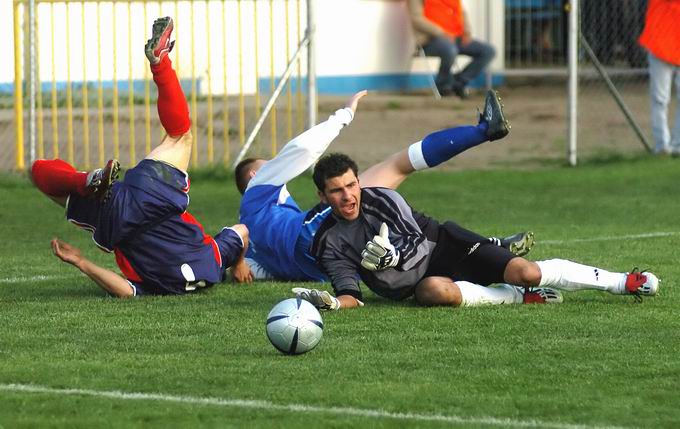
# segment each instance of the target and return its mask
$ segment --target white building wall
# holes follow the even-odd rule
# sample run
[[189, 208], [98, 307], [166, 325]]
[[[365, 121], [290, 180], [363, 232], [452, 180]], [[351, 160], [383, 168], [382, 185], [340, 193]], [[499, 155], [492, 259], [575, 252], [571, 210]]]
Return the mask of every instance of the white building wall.
[[[424, 73], [437, 67], [437, 60], [413, 61], [414, 44], [405, 2], [397, 0], [316, 0], [316, 19], [317, 73], [322, 89], [363, 77]], [[174, 2], [165, 3], [159, 8], [155, 1], [147, 5], [147, 22], [144, 22], [142, 4], [131, 4], [132, 22], [128, 32], [128, 5], [119, 3], [115, 7], [102, 1], [100, 8], [102, 23], [101, 58], [97, 57], [96, 16], [96, 3], [85, 3], [86, 59], [83, 68], [81, 6], [79, 2], [70, 6], [70, 29], [66, 29], [66, 5], [39, 3], [40, 76], [44, 84], [52, 81], [52, 43], [54, 43], [54, 78], [61, 83], [67, 79], [66, 33], [70, 30], [70, 77], [73, 82], [82, 81], [84, 72], [89, 81], [96, 81], [101, 66], [101, 78], [105, 81], [113, 80], [113, 35], [116, 34], [116, 79], [127, 82], [130, 66], [133, 80], [143, 80], [148, 65], [142, 51], [154, 17], [161, 15], [175, 15]], [[177, 11], [179, 63], [175, 65], [181, 78], [189, 79], [193, 70], [200, 82], [202, 93], [207, 89], [206, 17], [210, 15], [212, 89], [217, 95], [223, 91], [221, 2], [211, 2], [208, 11], [203, 1], [196, 3], [193, 8], [195, 31], [193, 65], [189, 54], [192, 48], [190, 25], [191, 9], [188, 2], [181, 2]], [[239, 80], [237, 7], [236, 0], [226, 0], [227, 53], [227, 80], [229, 93], [239, 93], [241, 83], [246, 94], [255, 91], [255, 61], [254, 2], [241, 1], [243, 59], [241, 65], [244, 81]], [[501, 53], [503, 44], [503, 0], [464, 0], [474, 37], [484, 40], [486, 35], [485, 5], [490, 4], [492, 8], [491, 42]], [[14, 81], [13, 15], [11, 0], [0, 0], [0, 90], [7, 89]], [[269, 2], [261, 1], [257, 3], [258, 24], [257, 28], [258, 76], [267, 79], [270, 75], [270, 49]], [[284, 1], [276, 0], [274, 4], [275, 75], [281, 74], [285, 67]], [[291, 56], [297, 45], [295, 1], [290, 0], [289, 49]], [[498, 55], [491, 66], [491, 71], [503, 68], [502, 55]], [[301, 21], [304, 32], [306, 13], [303, 0]], [[51, 24], [50, 10], [54, 10], [54, 29]], [[113, 13], [116, 17], [115, 32], [111, 25]]]

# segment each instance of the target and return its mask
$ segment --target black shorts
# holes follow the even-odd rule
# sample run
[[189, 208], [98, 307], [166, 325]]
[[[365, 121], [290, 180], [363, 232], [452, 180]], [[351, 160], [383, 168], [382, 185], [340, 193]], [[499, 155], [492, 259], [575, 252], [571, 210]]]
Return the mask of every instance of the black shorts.
[[454, 280], [462, 280], [486, 286], [495, 283], [503, 283], [505, 269], [510, 260], [517, 256], [508, 250], [490, 242], [487, 238], [461, 227], [453, 222], [448, 221], [440, 225], [439, 237], [427, 270], [423, 278], [431, 276], [439, 276], [448, 277]]

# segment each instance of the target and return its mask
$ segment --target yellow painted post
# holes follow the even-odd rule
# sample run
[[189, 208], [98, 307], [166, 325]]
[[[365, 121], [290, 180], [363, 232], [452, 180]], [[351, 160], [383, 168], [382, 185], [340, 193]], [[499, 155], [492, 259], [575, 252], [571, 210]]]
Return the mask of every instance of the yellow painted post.
[[136, 165], [135, 118], [134, 97], [133, 74], [132, 42], [132, 23], [131, 2], [128, 2], [127, 7], [128, 30], [127, 34], [128, 42], [128, 100], [129, 122], [129, 152], [130, 166]]
[[[274, 93], [275, 87], [275, 78], [274, 55], [274, 19], [273, 0], [269, 0], [269, 4], [270, 20], [269, 24], [270, 30], [270, 83], [270, 96]], [[274, 104], [270, 112], [271, 140], [271, 157], [275, 156], [277, 151], [277, 113], [276, 104]]]
[[112, 53], [113, 61], [112, 70], [113, 92], [112, 99], [113, 121], [113, 146], [114, 158], [118, 159], [120, 155], [119, 148], [119, 122], [118, 99], [117, 63], [117, 47], [116, 36], [117, 32], [116, 11], [116, 3], [112, 3], [112, 8], [112, 36], [113, 44]]
[[98, 1], [96, 4], [97, 26], [97, 50], [98, 72], [98, 80], [97, 103], [98, 115], [97, 113], [98, 123], [98, 165], [103, 166], [104, 164], [104, 142], [103, 119], [103, 86], [102, 75], [101, 52], [101, 20], [100, 5]]
[[227, 82], [227, 43], [227, 39], [225, 9], [225, 0], [222, 0], [221, 4], [222, 30], [223, 58], [223, 148], [224, 152], [223, 157], [224, 165], [227, 166], [230, 158], [230, 139], [229, 132], [230, 128], [229, 119], [228, 91]]
[[[289, 142], [292, 138], [293, 129], [292, 131], [292, 94], [290, 81], [288, 81], [286, 90], [287, 94], [287, 109], [286, 113], [287, 121], [286, 119], [287, 129], [287, 139]], [[286, 65], [290, 60], [290, 40], [289, 33], [290, 35], [289, 14], [289, 0], [285, 0], [285, 45]]]
[[[144, 96], [145, 118], [145, 155], [149, 154], [151, 150], [151, 124], [150, 101], [150, 86], [149, 67], [145, 62], [144, 69]], [[148, 14], [147, 7], [148, 5], [147, 0], [144, 0], [143, 17], [144, 26], [148, 26]], [[161, 3], [159, 0], [159, 16], [161, 16]]]
[[57, 96], [56, 77], [55, 52], [55, 46], [54, 42], [55, 38], [54, 9], [53, 4], [50, 4], [51, 28], [52, 35], [51, 40], [51, 75], [52, 79], [51, 94], [51, 119], [53, 142], [53, 158], [59, 158], [59, 144], [58, 123]]
[[67, 124], [67, 155], [69, 163], [75, 164], [74, 155], [73, 119], [73, 109], [71, 76], [70, 57], [70, 3], [65, 3], [66, 11], [65, 15], [66, 29], [66, 68], [67, 72], [66, 87]]
[[175, 0], [174, 7], [174, 20], [173, 18], [174, 23], [175, 39], [177, 40], [173, 49], [175, 53], [175, 59], [174, 63], [176, 64], [175, 68], [178, 79], [180, 74], [179, 71], [180, 67], [179, 44], [179, 21], [178, 23], [179, 17], [179, 4], [178, 0]]
[[36, 74], [38, 78], [37, 93], [37, 159], [41, 159], [45, 158], [44, 141], [44, 130], [43, 121], [44, 115], [43, 111], [42, 88], [40, 73], [40, 60], [39, 25], [40, 19], [39, 21], [38, 5], [36, 5], [36, 18], [35, 22], [36, 28]]
[[[302, 132], [304, 127], [303, 110], [302, 88], [301, 73], [301, 61], [298, 57], [297, 64], [297, 86], [296, 90], [297, 108], [296, 107], [297, 115], [297, 132], [300, 133]], [[301, 39], [301, 19], [300, 0], [296, 0], [296, 4], [297, 36], [297, 45], [299, 46]]]
[[20, 3], [15, 0], [13, 7], [14, 29], [14, 46], [15, 76], [14, 85], [15, 97], [14, 101], [15, 107], [16, 145], [16, 159], [15, 166], [17, 170], [24, 170], [24, 136], [23, 113], [23, 90], [22, 61], [21, 36], [19, 12]]
[[195, 58], [195, 34], [194, 11], [194, 2], [190, 3], [191, 39], [191, 107], [193, 144], [192, 145], [192, 166], [195, 167], [198, 165], [198, 145], [199, 141], [198, 136], [197, 111], [197, 88], [196, 81]]
[[89, 171], [90, 167], [90, 158], [89, 135], [89, 105], [88, 94], [87, 71], [86, 63], [87, 64], [86, 46], [85, 39], [86, 41], [85, 0], [81, 0], [81, 31], [82, 57], [83, 77], [82, 81], [83, 113], [83, 148], [84, 168]]
[[212, 85], [211, 53], [210, 17], [209, 4], [211, 3], [207, 0], [205, 2], [206, 13], [205, 14], [206, 18], [207, 56], [207, 79], [208, 91], [207, 101], [208, 119], [207, 142], [207, 152], [209, 164], [213, 164], [214, 159], [213, 136], [213, 120]]
[[[258, 5], [257, 7], [258, 1], [253, 1], [253, 18], [254, 27], [253, 31], [254, 41], [254, 62], [255, 96], [255, 120], [259, 119], [261, 107], [260, 95], [259, 86], [259, 64], [258, 41], [258, 12], [257, 14]], [[262, 153], [261, 152], [261, 146], [260, 141], [256, 136], [256, 140], [258, 148], [258, 154]]]
[[237, 0], [237, 10], [238, 32], [238, 42], [239, 50], [238, 54], [239, 60], [239, 135], [240, 145], [243, 146], [245, 142], [245, 105], [243, 89], [243, 57], [242, 52], [243, 48], [242, 39], [241, 10], [241, 0]]

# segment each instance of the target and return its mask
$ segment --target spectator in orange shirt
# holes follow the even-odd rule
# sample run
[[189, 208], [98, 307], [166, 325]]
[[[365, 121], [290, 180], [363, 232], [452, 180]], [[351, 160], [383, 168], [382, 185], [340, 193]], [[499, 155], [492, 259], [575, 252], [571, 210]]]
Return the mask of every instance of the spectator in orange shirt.
[[[495, 56], [495, 49], [489, 44], [471, 38], [470, 31], [470, 26], [460, 0], [408, 0], [408, 6], [417, 43], [422, 46], [427, 56], [437, 56], [441, 59], [439, 70], [435, 80], [437, 87], [442, 95], [448, 95], [454, 93], [462, 98], [466, 98], [468, 94], [467, 86], [472, 79], [479, 75]], [[472, 61], [459, 73], [451, 74], [451, 68], [458, 53], [472, 57]]]
[[645, 27], [640, 37], [639, 42], [648, 52], [650, 82], [651, 114], [652, 131], [655, 142], [655, 154], [670, 154], [674, 156], [680, 156], [680, 102], [676, 109], [674, 128], [671, 135], [668, 122], [668, 107], [670, 102], [673, 82], [676, 88], [676, 97], [680, 98], [680, 0], [649, 0], [646, 18]]

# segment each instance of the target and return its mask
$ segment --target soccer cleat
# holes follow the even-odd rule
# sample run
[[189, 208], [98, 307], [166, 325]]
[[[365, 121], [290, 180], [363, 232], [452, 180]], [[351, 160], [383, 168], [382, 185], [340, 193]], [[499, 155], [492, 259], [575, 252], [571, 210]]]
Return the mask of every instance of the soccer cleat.
[[649, 296], [653, 296], [657, 294], [659, 281], [655, 275], [649, 272], [639, 271], [635, 267], [630, 273], [626, 274], [625, 290], [624, 293], [636, 296], [636, 297], [640, 302], [642, 298], [642, 295]]
[[112, 186], [117, 180], [120, 168], [119, 162], [114, 159], [109, 160], [104, 168], [94, 170], [87, 175], [86, 192], [88, 196], [101, 200], [105, 203], [110, 196]]
[[505, 238], [501, 239], [500, 242], [501, 247], [508, 249], [512, 253], [518, 256], [523, 256], [529, 253], [535, 243], [534, 237], [534, 233], [530, 231], [526, 232], [521, 232]]
[[486, 135], [490, 141], [498, 140], [506, 136], [509, 132], [510, 127], [509, 123], [505, 118], [503, 110], [503, 106], [497, 92], [492, 90], [488, 90], [485, 100], [483, 112], [480, 115], [480, 123], [484, 122], [488, 125]]
[[550, 288], [541, 287], [539, 288], [525, 288], [523, 294], [523, 304], [557, 304], [563, 302], [563, 298], [562, 294], [558, 290]]
[[167, 55], [174, 48], [175, 41], [171, 41], [170, 37], [174, 27], [172, 18], [168, 17], [162, 17], [164, 18], [159, 18], [154, 21], [152, 31], [152, 37], [147, 42], [145, 46], [145, 53], [147, 57], [152, 65], [159, 64], [163, 57]]

